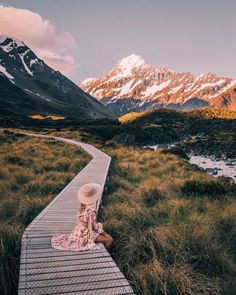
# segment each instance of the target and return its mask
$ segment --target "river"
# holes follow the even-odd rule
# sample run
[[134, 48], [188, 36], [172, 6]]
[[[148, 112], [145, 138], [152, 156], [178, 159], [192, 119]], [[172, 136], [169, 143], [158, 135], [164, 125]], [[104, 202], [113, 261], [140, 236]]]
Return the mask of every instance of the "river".
[[[194, 164], [204, 169], [207, 173], [212, 175], [215, 177], [224, 176], [232, 178], [235, 183], [236, 183], [236, 159], [221, 160], [217, 160], [212, 157], [197, 155], [187, 154], [190, 158], [189, 162], [190, 164]], [[147, 147], [151, 148], [155, 150], [160, 150], [163, 148], [170, 147], [174, 147], [176, 143], [173, 143], [169, 144], [159, 144], [155, 145], [145, 146], [142, 148], [147, 148]]]
[[220, 176], [224, 176], [232, 178], [236, 183], [236, 161], [231, 159], [232, 160], [216, 160], [209, 157], [197, 155], [198, 156], [193, 155], [189, 155], [190, 157], [189, 163], [194, 164], [206, 170], [207, 173], [211, 174], [216, 177]]

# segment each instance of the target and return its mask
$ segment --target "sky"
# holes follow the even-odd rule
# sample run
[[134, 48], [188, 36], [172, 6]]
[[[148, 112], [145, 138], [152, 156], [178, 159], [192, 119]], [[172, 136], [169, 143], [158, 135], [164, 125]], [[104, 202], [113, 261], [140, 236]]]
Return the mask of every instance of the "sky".
[[96, 78], [100, 77], [110, 70], [121, 59], [133, 53], [141, 55], [144, 60], [152, 66], [163, 65], [177, 72], [191, 72], [196, 75], [208, 72], [213, 72], [220, 76], [236, 78], [236, 0], [230, 0], [103, 0], [12, 0], [0, 1], [0, 34], [11, 35], [25, 42], [38, 56], [55, 69], [59, 70], [78, 84], [86, 78]]

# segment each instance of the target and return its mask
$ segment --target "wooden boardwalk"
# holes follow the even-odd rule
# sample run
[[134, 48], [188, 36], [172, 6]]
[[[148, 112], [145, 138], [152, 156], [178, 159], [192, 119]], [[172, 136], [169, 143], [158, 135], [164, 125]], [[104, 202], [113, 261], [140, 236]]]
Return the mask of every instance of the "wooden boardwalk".
[[77, 192], [80, 187], [85, 184], [91, 182], [95, 182], [100, 184], [104, 187], [110, 163], [111, 158], [101, 151], [91, 145], [73, 140], [57, 137], [35, 134], [27, 134], [29, 135], [50, 138], [79, 146], [89, 153], [93, 158], [83, 170], [79, 173], [31, 223], [25, 230], [22, 240], [18, 294], [23, 295], [64, 294], [74, 294], [93, 295], [102, 294], [106, 295], [119, 294], [134, 294], [129, 284], [103, 245], [99, 243], [100, 249], [91, 251], [76, 252], [55, 250], [51, 246], [51, 237], [56, 233], [61, 234], [70, 233], [73, 229], [76, 223], [76, 216], [78, 207]]

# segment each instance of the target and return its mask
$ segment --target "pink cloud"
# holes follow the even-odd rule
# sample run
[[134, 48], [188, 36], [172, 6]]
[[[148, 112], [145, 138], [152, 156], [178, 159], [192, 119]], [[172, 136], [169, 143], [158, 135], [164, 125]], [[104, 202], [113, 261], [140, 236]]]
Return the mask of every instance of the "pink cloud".
[[6, 7], [0, 4], [0, 35], [9, 35], [19, 39], [25, 43], [41, 58], [50, 66], [66, 74], [71, 73], [77, 66], [73, 57], [65, 52], [77, 48], [76, 42], [73, 36], [68, 32], [57, 33], [54, 25], [49, 20], [45, 20], [38, 14], [26, 9], [20, 9], [12, 7]]
[[38, 51], [38, 53], [43, 60], [47, 60], [46, 59], [50, 60], [50, 64], [52, 68], [56, 69], [60, 69], [63, 68], [63, 72], [68, 74], [72, 72], [77, 66], [75, 62], [73, 57], [69, 55], [59, 55], [61, 54], [45, 49], [43, 49]]

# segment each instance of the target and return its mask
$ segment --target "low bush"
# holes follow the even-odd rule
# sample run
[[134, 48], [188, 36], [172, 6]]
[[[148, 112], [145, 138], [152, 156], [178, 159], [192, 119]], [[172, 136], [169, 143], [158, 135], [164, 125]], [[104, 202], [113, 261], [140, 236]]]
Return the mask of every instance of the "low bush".
[[143, 199], [144, 203], [147, 207], [151, 207], [157, 204], [159, 201], [164, 199], [164, 197], [162, 193], [156, 188], [150, 188], [149, 190], [144, 192]]
[[227, 189], [223, 184], [216, 180], [204, 181], [200, 180], [187, 180], [182, 188], [183, 193], [187, 195], [194, 195], [203, 196], [205, 195], [213, 197], [220, 197], [224, 196], [227, 192]]

